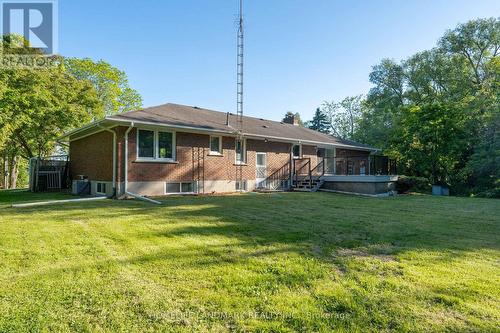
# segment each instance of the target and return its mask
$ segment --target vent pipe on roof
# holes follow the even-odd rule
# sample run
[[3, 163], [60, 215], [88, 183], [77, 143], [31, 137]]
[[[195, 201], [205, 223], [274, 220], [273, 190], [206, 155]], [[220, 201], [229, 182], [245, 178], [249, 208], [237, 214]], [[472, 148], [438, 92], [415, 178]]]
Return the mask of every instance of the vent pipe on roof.
[[231, 113], [227, 112], [226, 117], [226, 126], [229, 126], [229, 118], [230, 114]]

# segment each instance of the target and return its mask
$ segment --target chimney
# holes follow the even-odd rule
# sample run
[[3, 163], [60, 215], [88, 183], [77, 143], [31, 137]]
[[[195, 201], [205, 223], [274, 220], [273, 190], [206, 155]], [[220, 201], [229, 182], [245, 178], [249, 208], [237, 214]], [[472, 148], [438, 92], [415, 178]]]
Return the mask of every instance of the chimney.
[[296, 117], [292, 114], [287, 113], [284, 119], [283, 120], [284, 123], [291, 124], [295, 126], [297, 126], [299, 125], [298, 118]]

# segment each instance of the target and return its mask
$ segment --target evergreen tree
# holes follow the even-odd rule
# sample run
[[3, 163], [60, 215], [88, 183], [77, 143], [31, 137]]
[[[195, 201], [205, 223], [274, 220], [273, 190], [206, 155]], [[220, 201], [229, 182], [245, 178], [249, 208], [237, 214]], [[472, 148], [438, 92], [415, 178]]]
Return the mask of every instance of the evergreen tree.
[[324, 133], [328, 133], [330, 132], [329, 128], [329, 124], [327, 116], [320, 108], [317, 108], [314, 115], [313, 119], [309, 122], [308, 123], [308, 127], [311, 129]]

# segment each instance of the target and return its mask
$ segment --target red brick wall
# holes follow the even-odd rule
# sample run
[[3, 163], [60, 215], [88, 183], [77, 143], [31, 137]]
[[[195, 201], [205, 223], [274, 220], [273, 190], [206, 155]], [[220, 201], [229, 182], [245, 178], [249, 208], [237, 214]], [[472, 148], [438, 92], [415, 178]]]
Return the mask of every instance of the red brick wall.
[[263, 140], [259, 140], [247, 139], [247, 163], [250, 169], [250, 173], [247, 179], [255, 180], [256, 170], [256, 153], [266, 153], [267, 163], [267, 177], [289, 162], [291, 149], [291, 144], [279, 142], [266, 142]]
[[297, 171], [298, 169], [300, 174], [308, 173], [309, 167], [310, 166], [306, 166], [310, 158], [310, 164], [312, 169], [317, 165], [318, 161], [322, 161], [317, 157], [317, 150], [316, 146], [304, 145], [302, 145], [302, 159], [296, 160], [295, 159], [294, 164]]
[[[132, 129], [129, 133], [128, 180], [132, 182], [137, 181], [161, 181], [222, 180], [236, 180], [236, 173], [238, 166], [235, 165], [235, 139], [231, 137], [222, 137], [223, 156], [210, 156], [209, 151], [209, 135], [180, 132], [176, 133], [176, 155], [177, 163], [136, 162], [136, 129]], [[103, 180], [112, 181], [112, 134], [108, 132], [101, 132], [96, 134], [70, 143], [71, 172], [74, 180], [76, 175], [83, 174], [94, 180]], [[291, 149], [291, 143], [273, 142], [266, 142], [262, 140], [247, 139], [247, 165], [241, 166], [243, 173], [243, 179], [254, 180], [255, 176], [256, 152], [267, 152], [268, 175], [279, 169], [289, 161]], [[118, 127], [114, 129], [117, 133], [118, 157], [117, 177], [119, 181], [123, 181], [124, 169], [124, 134], [127, 127]], [[318, 164], [317, 150], [315, 146], [302, 145], [302, 157], [311, 159], [311, 169]], [[367, 151], [357, 151], [342, 149], [337, 149], [337, 157], [369, 155]]]
[[[223, 156], [213, 156], [209, 154], [209, 135], [180, 132], [176, 132], [176, 157], [177, 163], [140, 162], [136, 161], [136, 131], [134, 128], [129, 134], [129, 181], [164, 181], [168, 180], [175, 181], [204, 180], [236, 180], [236, 173], [238, 166], [235, 165], [235, 137], [222, 137]], [[256, 152], [267, 152], [268, 174], [272, 173], [289, 161], [291, 145], [287, 143], [269, 142], [247, 139], [247, 163], [242, 168], [243, 179], [254, 180], [255, 176]]]
[[112, 141], [113, 135], [109, 132], [103, 132], [105, 131], [74, 141], [70, 141], [70, 170], [72, 179], [77, 179], [77, 175], [84, 175], [93, 180], [112, 181], [112, 151], [113, 153]]

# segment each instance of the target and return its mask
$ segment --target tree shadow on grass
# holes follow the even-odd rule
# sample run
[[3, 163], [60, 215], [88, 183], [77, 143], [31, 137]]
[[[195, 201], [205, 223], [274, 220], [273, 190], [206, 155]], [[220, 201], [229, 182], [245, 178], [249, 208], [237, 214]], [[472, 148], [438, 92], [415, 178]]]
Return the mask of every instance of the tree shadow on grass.
[[[312, 245], [331, 245], [350, 248], [386, 244], [400, 249], [449, 250], [500, 249], [498, 238], [500, 227], [495, 213], [500, 213], [500, 206], [495, 206], [495, 201], [485, 201], [492, 210], [486, 211], [486, 206], [477, 205], [477, 201], [465, 208], [462, 200], [457, 202], [441, 201], [428, 197], [428, 202], [422, 201], [415, 203], [404, 200], [386, 200], [367, 198], [357, 198], [324, 194], [292, 194], [277, 198], [267, 197], [258, 198], [246, 197], [240, 199], [231, 206], [227, 201], [219, 204], [212, 200], [207, 205], [191, 210], [175, 210], [170, 214], [180, 220], [187, 221], [192, 219], [201, 220], [208, 218], [215, 219], [218, 223], [185, 226], [168, 232], [168, 235], [231, 235], [242, 240], [251, 239], [262, 244], [273, 243]], [[389, 246], [385, 246], [380, 251], [387, 252]]]
[[[434, 264], [446, 264], [460, 259], [470, 251], [483, 250], [498, 250], [499, 225], [497, 220], [500, 210], [495, 201], [456, 198], [406, 197], [384, 199], [362, 198], [321, 193], [294, 193], [277, 195], [243, 195], [220, 197], [183, 197], [163, 199], [164, 205], [157, 206], [137, 201], [111, 201], [82, 203], [6, 210], [15, 223], [40, 223], [29, 220], [35, 213], [50, 219], [41, 223], [67, 223], [75, 220], [108, 228], [88, 229], [98, 238], [108, 238], [113, 242], [104, 244], [114, 250], [103, 258], [82, 256], [80, 261], [59, 262], [46, 268], [22, 273], [33, 277], [58, 276], [69, 273], [78, 276], [90, 266], [100, 272], [112, 272], [133, 266], [135, 274], [148, 283], [177, 283], [188, 280], [190, 272], [197, 272], [197, 278], [188, 281], [226, 283], [216, 292], [247, 301], [261, 292], [270, 293], [282, 286], [288, 289], [307, 288], [326, 276], [314, 272], [324, 270], [324, 266], [316, 267], [317, 262], [336, 265], [342, 275], [354, 269], [351, 281], [360, 277], [356, 270], [373, 269], [380, 276], [403, 274], [397, 259], [409, 251], [426, 251], [432, 255], [415, 259], [430, 261]], [[330, 312], [353, 313], [354, 321], [357, 311], [339, 299], [314, 294], [318, 307]], [[368, 309], [376, 306], [392, 312], [391, 305], [379, 302], [381, 298], [365, 299], [361, 284], [347, 290], [356, 295], [355, 301]], [[352, 260], [377, 260], [383, 263], [370, 267], [354, 267], [348, 262]], [[119, 244], [114, 238], [134, 238], [133, 250], [127, 251], [128, 244]], [[454, 299], [444, 293], [438, 302], [450, 302]], [[124, 223], [130, 226], [123, 232], [113, 228]], [[311, 260], [316, 268], [301, 270]], [[209, 304], [218, 304], [211, 296], [207, 297]], [[258, 275], [253, 281], [247, 277]], [[154, 281], [148, 277], [157, 274]]]
[[125, 201], [108, 201], [35, 207], [10, 210], [9, 215], [27, 223], [33, 214], [51, 214], [55, 220], [63, 221], [76, 219], [91, 222], [97, 217], [104, 223], [116, 223], [126, 219], [131, 223], [139, 223], [157, 227], [136, 230], [135, 237], [206, 237], [219, 236], [233, 239], [245, 244], [266, 245], [280, 244], [289, 246], [296, 251], [312, 254], [316, 257], [331, 256], [333, 251], [338, 248], [365, 249], [372, 254], [396, 255], [401, 252], [410, 250], [447, 251], [448, 255], [479, 249], [499, 249], [498, 236], [500, 230], [496, 218], [500, 212], [500, 207], [492, 200], [449, 198], [442, 200], [426, 196], [419, 198], [403, 197], [392, 199], [363, 198], [322, 193], [285, 193], [274, 195], [243, 195], [212, 197], [179, 197], [163, 199], [163, 206], [156, 206], [135, 200]]
[[238, 264], [249, 259], [261, 257], [271, 256], [298, 251], [299, 249], [289, 246], [277, 248], [258, 249], [254, 249], [255, 244], [250, 243], [245, 244], [241, 243], [237, 245], [242, 249], [236, 253], [232, 251], [228, 251], [226, 245], [213, 245], [208, 248], [205, 246], [194, 246], [188, 245], [176, 248], [170, 248], [138, 255], [133, 255], [125, 257], [100, 259], [89, 262], [73, 262], [58, 266], [39, 269], [33, 272], [21, 272], [10, 277], [15, 278], [18, 276], [29, 276], [33, 278], [51, 276], [56, 276], [70, 273], [75, 274], [90, 268], [100, 270], [104, 270], [111, 266], [116, 265], [120, 266], [137, 265], [147, 265], [159, 263], [166, 261], [175, 262], [178, 269], [209, 269], [226, 265]]

